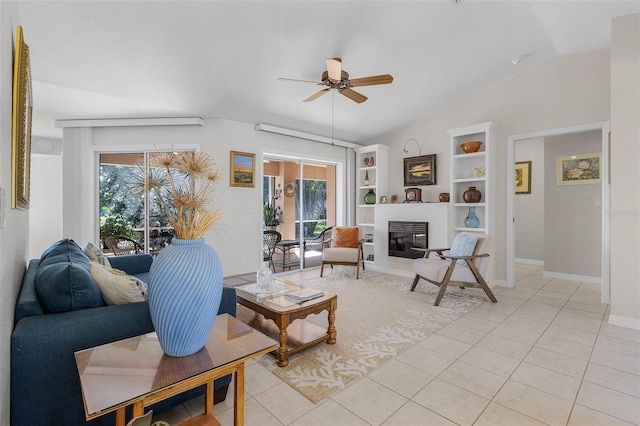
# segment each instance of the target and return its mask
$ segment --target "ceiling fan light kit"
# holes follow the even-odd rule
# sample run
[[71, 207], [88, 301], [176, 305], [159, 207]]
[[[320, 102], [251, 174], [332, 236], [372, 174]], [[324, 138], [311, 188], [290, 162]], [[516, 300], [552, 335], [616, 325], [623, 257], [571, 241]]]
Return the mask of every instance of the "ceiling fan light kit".
[[314, 100], [331, 90], [335, 89], [341, 94], [357, 103], [364, 103], [368, 98], [360, 93], [351, 88], [358, 87], [385, 84], [389, 84], [393, 81], [393, 77], [389, 74], [378, 75], [354, 79], [350, 79], [348, 73], [342, 69], [342, 63], [340, 58], [329, 58], [326, 60], [327, 68], [321, 75], [321, 81], [314, 81], [284, 78], [278, 79], [283, 80], [311, 83], [326, 87], [306, 98], [302, 102], [309, 102]]

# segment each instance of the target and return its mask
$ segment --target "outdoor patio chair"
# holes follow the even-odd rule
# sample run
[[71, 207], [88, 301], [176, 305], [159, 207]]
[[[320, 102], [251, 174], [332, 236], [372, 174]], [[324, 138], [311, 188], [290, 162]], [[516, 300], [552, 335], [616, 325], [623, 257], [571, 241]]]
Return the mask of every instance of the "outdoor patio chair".
[[269, 263], [271, 268], [275, 273], [275, 266], [273, 261], [273, 257], [277, 243], [281, 241], [282, 238], [280, 232], [273, 230], [263, 230], [263, 261]]
[[115, 255], [124, 255], [144, 253], [144, 249], [139, 243], [134, 240], [124, 236], [117, 235], [113, 236], [109, 236], [103, 241], [107, 248], [111, 249]]

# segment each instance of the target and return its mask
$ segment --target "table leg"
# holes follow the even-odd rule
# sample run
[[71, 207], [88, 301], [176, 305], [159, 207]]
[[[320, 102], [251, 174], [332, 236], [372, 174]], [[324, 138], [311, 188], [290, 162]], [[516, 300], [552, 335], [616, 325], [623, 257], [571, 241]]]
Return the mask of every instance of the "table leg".
[[328, 318], [327, 343], [330, 344], [335, 344], [337, 340], [337, 332], [335, 326], [335, 319], [336, 317], [335, 312], [337, 308], [337, 304], [332, 301], [329, 310], [328, 314]]
[[123, 407], [116, 410], [116, 417], [115, 422], [116, 426], [125, 426], [125, 422], [126, 418], [125, 417], [125, 407]]
[[244, 426], [244, 416], [243, 418], [244, 408], [244, 363], [240, 363], [237, 368], [235, 375], [234, 382], [234, 426]]
[[279, 333], [279, 348], [277, 354], [277, 365], [280, 367], [285, 367], [289, 364], [288, 358], [289, 354], [287, 344], [287, 333], [286, 326], [281, 326]]
[[208, 381], [206, 385], [205, 398], [205, 415], [212, 415], [213, 417], [214, 411], [214, 385], [212, 381]]

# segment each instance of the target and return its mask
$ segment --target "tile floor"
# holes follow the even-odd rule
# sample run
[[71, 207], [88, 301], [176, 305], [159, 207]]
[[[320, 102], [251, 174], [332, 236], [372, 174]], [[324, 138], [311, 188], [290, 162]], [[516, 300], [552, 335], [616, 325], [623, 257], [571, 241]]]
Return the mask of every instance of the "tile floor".
[[[317, 425], [337, 426], [344, 425], [563, 425], [640, 425], [640, 331], [607, 324], [608, 306], [600, 303], [600, 289], [597, 285], [544, 278], [540, 267], [518, 264], [516, 289], [494, 288], [499, 303], [493, 304], [487, 301], [457, 320], [318, 405], [312, 403], [254, 361], [246, 365], [245, 422], [246, 426]], [[202, 412], [202, 398], [197, 398], [185, 404], [155, 416], [154, 420], [162, 419], [174, 425]], [[232, 389], [227, 400], [215, 406], [215, 417], [225, 426], [233, 425]], [[300, 273], [317, 275], [317, 270]]]

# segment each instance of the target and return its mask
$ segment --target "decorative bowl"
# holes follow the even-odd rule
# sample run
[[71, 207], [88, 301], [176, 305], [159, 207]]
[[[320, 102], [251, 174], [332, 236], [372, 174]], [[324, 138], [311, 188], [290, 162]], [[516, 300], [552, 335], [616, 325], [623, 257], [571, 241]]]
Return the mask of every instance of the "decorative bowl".
[[460, 146], [464, 153], [474, 153], [478, 151], [483, 143], [482, 141], [467, 141], [469, 142], [462, 143]]

